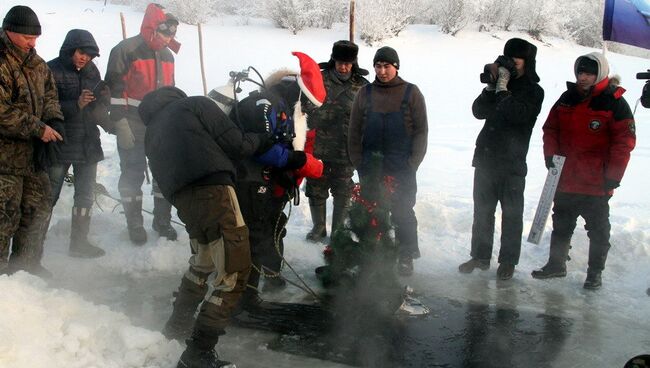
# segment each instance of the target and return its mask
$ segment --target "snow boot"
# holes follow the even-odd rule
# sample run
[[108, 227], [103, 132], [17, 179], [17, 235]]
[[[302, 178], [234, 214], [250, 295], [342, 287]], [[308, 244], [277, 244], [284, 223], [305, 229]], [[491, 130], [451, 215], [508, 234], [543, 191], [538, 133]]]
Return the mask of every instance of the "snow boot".
[[333, 203], [333, 208], [331, 229], [330, 234], [333, 234], [336, 229], [344, 225], [348, 215], [350, 205], [349, 198], [345, 197], [335, 197]]
[[73, 207], [72, 210], [70, 243], [69, 248], [69, 255], [73, 257], [82, 258], [95, 258], [103, 256], [106, 252], [102, 249], [93, 245], [89, 242], [87, 237], [89, 232], [90, 220], [90, 208], [83, 208]]
[[583, 286], [584, 289], [592, 290], [596, 290], [601, 288], [602, 284], [602, 280], [601, 271], [594, 271], [588, 270], [587, 272], [587, 276]]
[[190, 337], [191, 335], [194, 322], [194, 316], [199, 305], [203, 300], [208, 290], [208, 286], [206, 282], [209, 275], [203, 275], [197, 276], [188, 270], [181, 282], [178, 290], [175, 294], [175, 300], [173, 304], [173, 312], [163, 328], [162, 333], [168, 340], [177, 340], [181, 341]]
[[176, 230], [172, 227], [171, 222], [171, 210], [172, 206], [165, 198], [154, 197], [154, 216], [153, 220], [152, 227], [159, 235], [165, 237], [169, 240], [173, 241], [177, 240], [177, 234]]
[[478, 268], [481, 270], [488, 270], [490, 267], [490, 260], [482, 260], [474, 258], [471, 258], [470, 260], [459, 265], [459, 272], [462, 273], [472, 273], [474, 269]]
[[203, 332], [196, 327], [191, 339], [186, 340], [187, 348], [182, 354], [177, 365], [177, 368], [237, 368], [231, 362], [220, 360], [218, 355], [214, 348], [218, 340], [218, 335], [214, 335]]
[[513, 276], [515, 268], [515, 265], [510, 263], [501, 263], [498, 268], [497, 271], [497, 275], [498, 279], [503, 281], [511, 279]]
[[127, 228], [131, 242], [137, 245], [144, 245], [147, 241], [147, 233], [143, 226], [142, 205], [142, 201], [134, 199], [130, 200], [122, 199], [122, 203], [127, 223]]
[[315, 201], [310, 200], [310, 209], [313, 225], [313, 227], [310, 232], [306, 235], [306, 239], [313, 242], [317, 242], [323, 239], [327, 236], [326, 225], [326, 205], [324, 201], [321, 203], [315, 203]]
[[570, 239], [562, 238], [552, 233], [551, 238], [549, 255], [549, 259], [546, 265], [545, 265], [539, 270], [532, 271], [531, 276], [537, 279], [542, 279], [566, 277], [567, 273], [566, 268], [566, 262], [568, 259], [568, 255], [570, 247]]

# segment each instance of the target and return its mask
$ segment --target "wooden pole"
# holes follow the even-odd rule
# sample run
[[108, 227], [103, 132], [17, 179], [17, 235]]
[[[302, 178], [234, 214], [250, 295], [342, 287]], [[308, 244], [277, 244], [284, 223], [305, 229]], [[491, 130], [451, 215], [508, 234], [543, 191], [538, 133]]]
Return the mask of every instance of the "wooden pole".
[[198, 26], [199, 49], [200, 66], [202, 79], [202, 80], [204, 95], [208, 95], [207, 86], [205, 73], [204, 62], [203, 49], [202, 28], [201, 23], [199, 23]]
[[354, 42], [354, 36], [355, 26], [354, 28], [355, 23], [354, 19], [355, 7], [355, 1], [351, 0], [350, 3], [349, 27], [349, 38], [350, 42]]
[[120, 16], [122, 32], [123, 39], [125, 39], [127, 38], [126, 33], [126, 29], [125, 20], [124, 16], [122, 12], [120, 12]]

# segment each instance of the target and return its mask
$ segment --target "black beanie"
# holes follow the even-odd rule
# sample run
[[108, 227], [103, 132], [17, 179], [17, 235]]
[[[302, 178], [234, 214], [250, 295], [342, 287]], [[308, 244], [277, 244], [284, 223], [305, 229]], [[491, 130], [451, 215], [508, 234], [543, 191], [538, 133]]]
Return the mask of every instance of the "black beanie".
[[41, 25], [35, 12], [27, 6], [18, 5], [11, 8], [7, 13], [3, 21], [2, 26], [3, 30], [28, 35], [41, 35]]
[[599, 69], [597, 61], [586, 57], [580, 57], [580, 59], [576, 68], [576, 72], [579, 73], [583, 72], [585, 73], [597, 75], [600, 73], [598, 73]]
[[352, 42], [346, 40], [342, 40], [334, 43], [332, 50], [331, 58], [336, 61], [345, 62], [355, 62], [357, 59], [358, 51], [359, 49], [357, 45]]
[[399, 65], [400, 63], [398, 55], [395, 49], [385, 46], [379, 49], [378, 49], [373, 59], [373, 65], [380, 61], [389, 63], [399, 70]]

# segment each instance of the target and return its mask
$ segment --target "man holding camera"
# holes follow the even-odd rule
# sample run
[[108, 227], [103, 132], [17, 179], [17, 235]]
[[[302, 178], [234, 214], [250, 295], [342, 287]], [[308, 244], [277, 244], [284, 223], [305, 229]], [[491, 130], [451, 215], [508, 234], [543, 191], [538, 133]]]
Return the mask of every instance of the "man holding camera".
[[460, 273], [470, 273], [476, 268], [487, 270], [490, 266], [493, 244], [496, 205], [500, 201], [502, 212], [502, 230], [497, 277], [501, 280], [507, 280], [513, 277], [515, 267], [519, 260], [523, 227], [523, 214], [525, 178], [527, 173], [526, 156], [528, 151], [531, 134], [544, 98], [544, 91], [538, 84], [539, 78], [535, 70], [537, 47], [522, 39], [512, 38], [505, 44], [504, 55], [499, 56], [495, 62], [485, 66], [485, 73], [481, 75], [481, 81], [488, 84], [473, 103], [472, 110], [476, 119], [485, 119], [485, 124], [478, 137], [472, 164], [475, 168], [473, 196], [474, 200], [474, 221], [472, 229], [471, 259], [459, 266]]
[[619, 79], [608, 77], [609, 69], [608, 62], [602, 53], [595, 52], [578, 57], [574, 65], [576, 83], [567, 83], [567, 89], [552, 108], [543, 128], [544, 152], [547, 168], [553, 167], [552, 155], [562, 155], [566, 158], [554, 200], [553, 215], [553, 231], [551, 235], [549, 260], [542, 269], [531, 272], [534, 278], [543, 279], [567, 276], [566, 263], [570, 247], [570, 242], [578, 216], [583, 216], [589, 240], [589, 255], [587, 275], [583, 288], [588, 289], [599, 289], [602, 284], [601, 275], [610, 246], [609, 200], [613, 194], [613, 190], [619, 186], [636, 141], [634, 119], [629, 106], [622, 96], [625, 90], [619, 86]]

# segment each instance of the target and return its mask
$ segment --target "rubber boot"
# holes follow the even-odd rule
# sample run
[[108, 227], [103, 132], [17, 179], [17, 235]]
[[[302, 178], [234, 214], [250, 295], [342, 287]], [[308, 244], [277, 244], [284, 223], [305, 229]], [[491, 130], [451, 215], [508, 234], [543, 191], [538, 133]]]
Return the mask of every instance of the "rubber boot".
[[336, 229], [344, 225], [348, 215], [350, 204], [349, 198], [345, 197], [334, 197], [333, 205], [332, 222], [330, 234], [333, 234]]
[[173, 304], [173, 310], [172, 314], [166, 323], [162, 331], [163, 335], [170, 340], [174, 339], [180, 341], [189, 338], [192, 332], [192, 328], [194, 323], [194, 315], [199, 305], [203, 300], [208, 290], [207, 281], [208, 275], [196, 275], [188, 270], [182, 280], [178, 290], [175, 294], [175, 300]]
[[137, 200], [129, 201], [123, 200], [122, 203], [127, 223], [127, 227], [130, 240], [136, 245], [144, 245], [147, 241], [147, 234], [143, 226], [142, 205], [142, 200]]
[[551, 238], [549, 255], [549, 259], [546, 265], [545, 265], [539, 270], [532, 271], [531, 275], [533, 278], [542, 279], [564, 277], [566, 276], [566, 262], [568, 259], [568, 255], [570, 247], [570, 238], [562, 238], [552, 233]]
[[103, 256], [106, 252], [104, 250], [91, 244], [88, 240], [87, 236], [88, 236], [91, 217], [90, 214], [90, 208], [83, 208], [73, 207], [72, 210], [70, 243], [69, 248], [69, 255], [73, 257], [84, 258], [95, 258]]
[[165, 237], [169, 240], [173, 241], [177, 240], [177, 234], [176, 230], [172, 227], [171, 222], [171, 210], [172, 206], [166, 199], [155, 196], [154, 199], [154, 208], [153, 212], [154, 216], [153, 220], [152, 227], [159, 235]]
[[306, 239], [313, 242], [317, 242], [323, 239], [327, 236], [326, 225], [326, 205], [324, 201], [318, 204], [310, 200], [310, 209], [313, 225], [312, 230], [306, 235]]
[[201, 329], [197, 326], [195, 328], [191, 338], [186, 341], [187, 347], [180, 357], [177, 368], [202, 368], [235, 367], [233, 364], [227, 361], [220, 360], [218, 355], [215, 349], [220, 333], [206, 329]]

